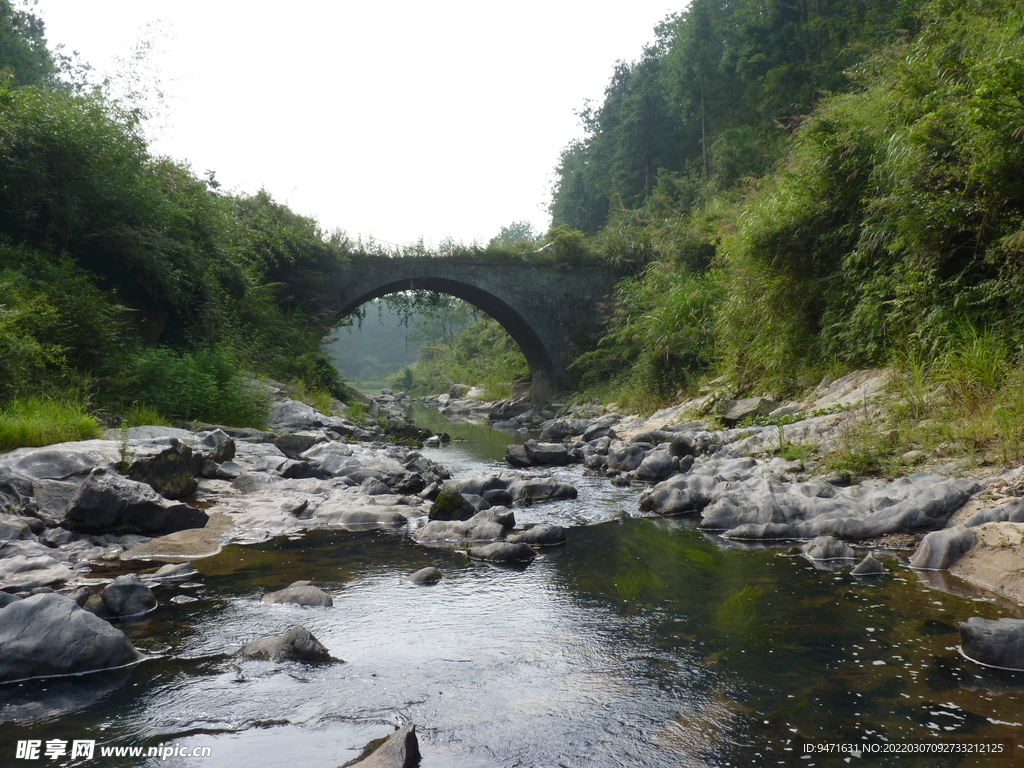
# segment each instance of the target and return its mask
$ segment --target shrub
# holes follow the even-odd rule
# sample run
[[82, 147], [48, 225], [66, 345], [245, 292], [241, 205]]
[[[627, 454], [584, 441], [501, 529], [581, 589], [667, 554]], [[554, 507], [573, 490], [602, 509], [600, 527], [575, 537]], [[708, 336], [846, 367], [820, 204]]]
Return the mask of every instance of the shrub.
[[269, 405], [269, 396], [258, 386], [244, 379], [237, 362], [227, 354], [214, 351], [179, 352], [163, 347], [155, 347], [144, 350], [137, 358], [131, 387], [138, 400], [167, 417], [216, 423], [234, 426], [265, 426]]

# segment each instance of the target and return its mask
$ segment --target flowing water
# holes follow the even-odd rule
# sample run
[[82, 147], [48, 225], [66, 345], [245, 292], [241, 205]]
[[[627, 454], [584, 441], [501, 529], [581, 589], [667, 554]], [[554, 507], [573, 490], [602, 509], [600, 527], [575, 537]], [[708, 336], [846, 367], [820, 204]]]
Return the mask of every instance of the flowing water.
[[[845, 570], [823, 571], [784, 548], [737, 548], [696, 530], [693, 520], [611, 519], [618, 510], [635, 513], [635, 493], [568, 467], [555, 473], [580, 487], [580, 499], [516, 510], [518, 521], [570, 524], [569, 542], [522, 568], [499, 568], [467, 560], [461, 553], [418, 546], [403, 532], [316, 531], [294, 538], [226, 548], [218, 556], [195, 562], [200, 574], [189, 582], [157, 588], [161, 607], [142, 619], [120, 625], [153, 658], [125, 671], [0, 687], [0, 765], [193, 766], [335, 768], [356, 756], [363, 745], [402, 724], [417, 724], [424, 768], [760, 766], [992, 766], [1024, 764], [1024, 675], [983, 669], [959, 656], [956, 623], [971, 616], [1021, 616], [1016, 607], [968, 594], [945, 582], [929, 584], [890, 557], [883, 560], [889, 571], [879, 582], [859, 582]], [[209, 758], [98, 758], [74, 761], [14, 759], [17, 740], [94, 739], [102, 746], [211, 747]], [[876, 753], [853, 758], [802, 754], [804, 741], [907, 745], [1010, 740], [1016, 758]], [[253, 639], [276, 634], [300, 622], [346, 663], [320, 666], [239, 659], [232, 652]], [[510, 436], [461, 424], [445, 430], [467, 440], [427, 453], [460, 474], [504, 467], [499, 459]], [[261, 595], [300, 579], [310, 579], [336, 596], [331, 609], [260, 604]], [[412, 586], [405, 575], [429, 564], [441, 568], [445, 578], [434, 587]], [[176, 594], [198, 598], [195, 602], [171, 603]]]

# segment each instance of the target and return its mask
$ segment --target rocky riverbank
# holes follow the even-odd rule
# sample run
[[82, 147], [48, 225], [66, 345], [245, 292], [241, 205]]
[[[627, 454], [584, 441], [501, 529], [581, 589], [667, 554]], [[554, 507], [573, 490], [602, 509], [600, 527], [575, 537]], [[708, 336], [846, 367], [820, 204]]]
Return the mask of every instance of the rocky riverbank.
[[[489, 404], [454, 396], [456, 392], [426, 400], [444, 413], [467, 418], [487, 417], [496, 428], [539, 434], [521, 445], [510, 445], [506, 459], [512, 467], [558, 466], [577, 463], [617, 484], [638, 487], [638, 512], [646, 515], [698, 517], [700, 528], [728, 540], [756, 542], [808, 541], [802, 548], [804, 555], [830, 568], [846, 565], [857, 575], [884, 574], [883, 554], [913, 569], [941, 588], [975, 589], [1024, 606], [1024, 466], [992, 472], [965, 459], [951, 460], [913, 452], [901, 457], [908, 474], [890, 481], [852, 478], [848, 474], [823, 471], [812, 459], [839, 444], [855, 424], [876, 419], [888, 397], [886, 370], [860, 371], [820, 386], [803, 401], [777, 405], [762, 398], [716, 403], [712, 393], [644, 417], [626, 416], [601, 406], [577, 406], [557, 418], [520, 400]], [[739, 427], [744, 420], [760, 416], [774, 424]], [[716, 418], [705, 415], [717, 404]], [[1024, 648], [1024, 623], [1018, 643]], [[990, 648], [985, 658], [999, 658]], [[1005, 637], [1005, 628], [993, 636]]]
[[[803, 403], [773, 404], [759, 399], [728, 404], [724, 419], [735, 423], [758, 411], [786, 418], [786, 425], [722, 427], [711, 419], [694, 417], [708, 408], [710, 396], [642, 417], [626, 416], [594, 406], [575, 406], [564, 416], [521, 399], [486, 404], [462, 390], [431, 400], [447, 414], [538, 436], [508, 448], [507, 460], [513, 469], [451, 480], [448, 471], [410, 446], [382, 442], [384, 429], [403, 440], [440, 444], [446, 436], [424, 433], [405, 419], [405, 396], [386, 392], [370, 405], [377, 422], [367, 425], [324, 414], [277, 391], [267, 431], [198, 425], [196, 430], [148, 427], [109, 432], [106, 439], [14, 450], [0, 458], [0, 590], [2, 604], [24, 603], [17, 611], [44, 617], [77, 610], [107, 619], [149, 611], [155, 604], [150, 587], [181, 576], [189, 561], [214, 554], [227, 542], [249, 543], [324, 526], [358, 530], [408, 526], [419, 545], [454, 548], [481, 560], [511, 563], [532, 560], [538, 548], [563, 544], [569, 534], [559, 526], [516, 527], [515, 506], [576, 495], [573, 486], [521, 469], [577, 463], [619, 485], [636, 486], [638, 514], [657, 516], [694, 515], [704, 531], [738, 542], [807, 541], [802, 553], [824, 567], [850, 566], [858, 576], [879, 576], [892, 556], [921, 571], [947, 573], [965, 583], [1024, 604], [1024, 500], [1020, 499], [1022, 467], [983, 477], [962, 462], [945, 462], [888, 482], [817, 472], [809, 461], [783, 457], [787, 445], [821, 449], [835, 443], [854, 420], [869, 417], [885, 393], [885, 371], [865, 371], [821, 387]], [[95, 669], [137, 661], [113, 640], [110, 653], [66, 662], [71, 669]], [[22, 663], [7, 672], [6, 680], [54, 673]], [[105, 568], [123, 572], [128, 566], [142, 575], [103, 576]], [[76, 619], [99, 639], [99, 625]]]

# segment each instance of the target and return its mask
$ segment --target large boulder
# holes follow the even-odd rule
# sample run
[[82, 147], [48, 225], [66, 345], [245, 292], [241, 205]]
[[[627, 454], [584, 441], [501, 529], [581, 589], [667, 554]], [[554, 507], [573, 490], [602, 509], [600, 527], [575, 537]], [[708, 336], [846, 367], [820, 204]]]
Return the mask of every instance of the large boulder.
[[475, 514], [467, 520], [432, 520], [414, 533], [413, 538], [418, 542], [432, 544], [461, 545], [466, 543], [499, 541], [516, 524], [511, 511], [503, 507], [495, 507]]
[[390, 736], [368, 756], [356, 762], [348, 764], [348, 768], [416, 768], [420, 763], [421, 758], [414, 726], [406, 726], [396, 731]]
[[461, 493], [455, 487], [447, 486], [442, 488], [428, 513], [428, 519], [432, 521], [467, 520], [474, 516], [477, 511], [473, 504]]
[[510, 543], [519, 543], [526, 544], [532, 547], [545, 547], [558, 546], [567, 542], [567, 536], [565, 530], [562, 526], [554, 525], [537, 525], [515, 534], [510, 535], [505, 539]]
[[155, 491], [166, 498], [175, 499], [187, 497], [194, 493], [198, 485], [197, 477], [201, 474], [206, 458], [175, 437], [157, 439], [141, 443], [132, 443], [126, 446], [128, 466], [127, 475], [129, 479], [148, 484]]
[[54, 593], [34, 595], [8, 604], [0, 610], [0, 681], [10, 681], [28, 678], [81, 673], [119, 667], [139, 661], [142, 657], [123, 633], [98, 617], [84, 610], [71, 598]]
[[1014, 670], [1024, 670], [1024, 620], [1007, 618], [988, 620], [977, 617], [973, 617], [959, 624], [962, 651], [964, 656], [983, 665]]
[[112, 531], [150, 535], [159, 535], [192, 528], [202, 528], [208, 520], [207, 513], [184, 504], [171, 502], [156, 493], [149, 485], [130, 480], [101, 467], [92, 471], [65, 511], [60, 525], [68, 529], [83, 532], [105, 532]]
[[267, 659], [277, 662], [288, 660], [319, 663], [342, 661], [332, 657], [328, 649], [303, 626], [295, 625], [282, 635], [258, 640], [247, 644], [238, 651], [244, 656]]
[[263, 596], [260, 602], [277, 604], [286, 603], [304, 606], [310, 606], [329, 607], [333, 606], [333, 599], [329, 594], [305, 581], [298, 581], [284, 589], [269, 593]]
[[570, 457], [568, 449], [561, 443], [540, 442], [533, 440], [528, 440], [525, 445], [528, 456], [532, 464], [544, 466], [561, 466], [569, 463]]
[[977, 536], [971, 528], [960, 525], [954, 527], [929, 533], [923, 539], [909, 562], [911, 568], [923, 570], [944, 570], [950, 568], [977, 544]]

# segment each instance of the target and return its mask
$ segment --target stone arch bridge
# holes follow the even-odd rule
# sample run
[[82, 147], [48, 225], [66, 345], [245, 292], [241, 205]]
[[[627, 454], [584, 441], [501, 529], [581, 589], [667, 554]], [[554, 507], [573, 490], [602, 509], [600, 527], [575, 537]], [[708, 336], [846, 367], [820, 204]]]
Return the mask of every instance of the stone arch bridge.
[[323, 282], [317, 286], [315, 303], [342, 316], [351, 313], [367, 302], [392, 293], [413, 290], [427, 290], [450, 295], [472, 304], [499, 322], [524, 352], [533, 376], [533, 395], [535, 399], [547, 398], [566, 387], [565, 366], [578, 355], [583, 342], [597, 333], [603, 319], [601, 305], [622, 273], [600, 264], [567, 265], [550, 262], [527, 262], [515, 260], [448, 257], [420, 258], [397, 258], [364, 256], [354, 258], [323, 275]]

